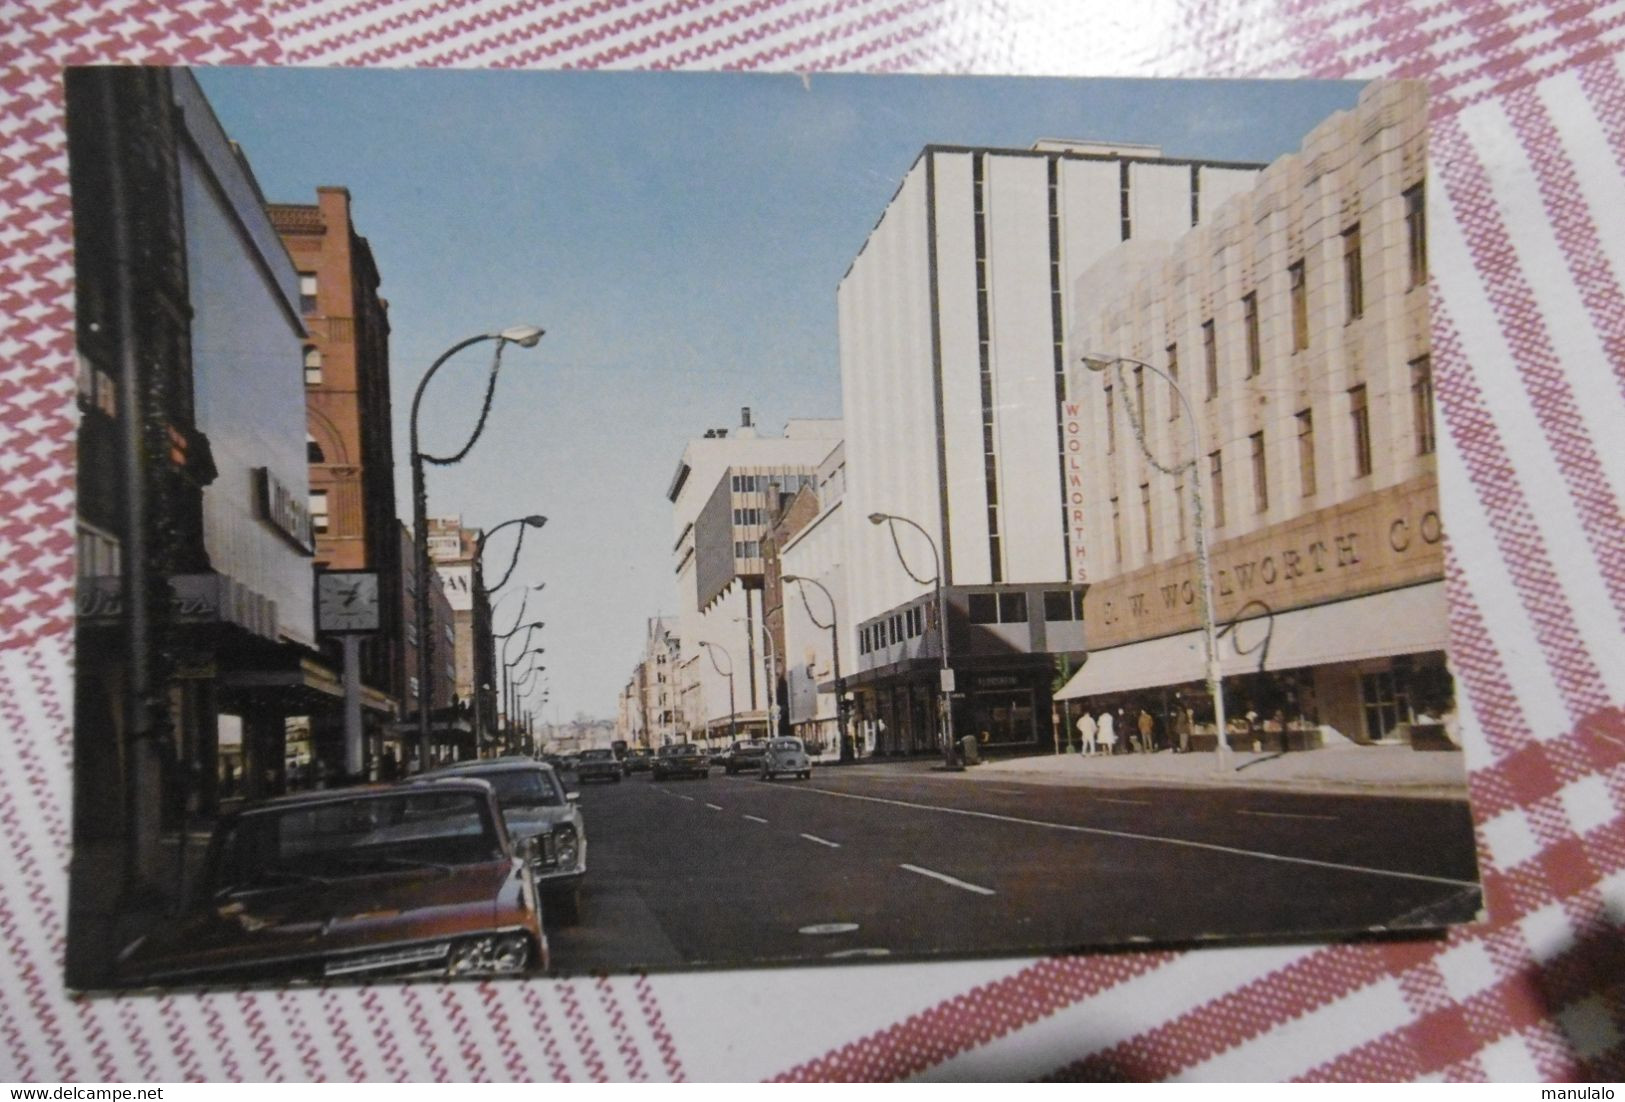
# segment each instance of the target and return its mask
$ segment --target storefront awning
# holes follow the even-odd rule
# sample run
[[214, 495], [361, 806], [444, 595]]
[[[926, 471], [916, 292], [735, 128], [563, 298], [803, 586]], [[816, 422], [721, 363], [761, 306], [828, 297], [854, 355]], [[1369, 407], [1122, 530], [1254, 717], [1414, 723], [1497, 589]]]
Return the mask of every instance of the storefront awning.
[[[1394, 655], [1445, 650], [1448, 637], [1448, 613], [1442, 581], [1242, 621], [1220, 639], [1221, 672], [1228, 676], [1263, 670], [1284, 670]], [[1054, 699], [1064, 700], [1203, 680], [1204, 644], [1200, 630], [1091, 652], [1086, 662]]]

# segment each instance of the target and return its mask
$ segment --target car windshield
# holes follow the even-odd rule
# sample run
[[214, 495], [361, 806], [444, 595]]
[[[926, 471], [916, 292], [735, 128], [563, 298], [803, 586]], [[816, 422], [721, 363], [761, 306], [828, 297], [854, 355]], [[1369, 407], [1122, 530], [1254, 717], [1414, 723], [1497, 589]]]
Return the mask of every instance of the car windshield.
[[540, 768], [524, 768], [500, 771], [482, 772], [474, 775], [492, 785], [501, 807], [505, 810], [513, 808], [562, 806], [566, 801], [551, 773]]
[[216, 896], [304, 883], [323, 884], [331, 881], [408, 870], [437, 869], [500, 860], [504, 855], [501, 838], [489, 812], [488, 798], [477, 792], [422, 791], [393, 793], [257, 812], [240, 817], [220, 838], [211, 882]]
[[769, 745], [771, 749], [781, 751], [800, 751], [802, 747], [799, 741], [795, 739], [779, 739], [771, 742]]
[[608, 750], [591, 750], [583, 753], [581, 756], [581, 761], [599, 761], [612, 760], [614, 755], [612, 751]]

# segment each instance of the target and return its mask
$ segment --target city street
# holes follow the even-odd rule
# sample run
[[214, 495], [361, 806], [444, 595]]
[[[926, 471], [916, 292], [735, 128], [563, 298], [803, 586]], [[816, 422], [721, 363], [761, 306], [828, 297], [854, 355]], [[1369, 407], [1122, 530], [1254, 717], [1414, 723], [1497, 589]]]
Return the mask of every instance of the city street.
[[1289, 935], [1427, 925], [1470, 919], [1480, 908], [1468, 807], [1460, 801], [1144, 787], [1059, 787], [933, 772], [926, 763], [818, 769], [810, 782], [762, 780], [714, 771], [710, 779], [654, 782], [643, 776], [582, 791], [591, 848], [582, 925], [550, 934], [555, 969], [565, 972], [940, 954], [1045, 952], [1101, 944], [1185, 942], [1210, 936]]

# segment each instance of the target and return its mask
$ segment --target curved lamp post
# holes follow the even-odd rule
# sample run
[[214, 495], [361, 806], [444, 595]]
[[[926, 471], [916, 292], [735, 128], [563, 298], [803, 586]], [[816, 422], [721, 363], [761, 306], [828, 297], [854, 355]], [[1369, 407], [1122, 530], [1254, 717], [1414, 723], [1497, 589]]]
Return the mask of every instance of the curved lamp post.
[[[418, 641], [418, 699], [419, 771], [427, 768], [431, 754], [432, 668], [432, 634], [429, 629], [429, 605], [428, 580], [431, 567], [427, 539], [427, 504], [424, 464], [454, 465], [465, 457], [482, 434], [490, 409], [504, 347], [510, 343], [526, 348], [535, 347], [544, 331], [536, 326], [522, 325], [469, 338], [454, 345], [441, 354], [424, 374], [415, 391], [409, 416], [409, 445], [412, 482], [416, 593], [414, 607]], [[422, 399], [427, 386], [440, 367], [459, 351], [489, 339], [497, 342], [480, 416], [471, 437], [455, 455], [443, 457], [427, 455], [420, 450], [418, 418]]]
[[841, 763], [850, 763], [855, 757], [853, 744], [847, 729], [847, 706], [845, 688], [840, 668], [837, 606], [829, 590], [820, 582], [814, 579], [792, 574], [785, 574], [780, 577], [782, 582], [813, 586], [823, 593], [831, 606], [831, 621], [829, 625], [821, 624], [812, 614], [806, 599], [805, 588], [799, 590], [809, 619], [817, 628], [830, 630], [832, 645], [832, 669], [837, 698], [837, 721]]
[[[477, 539], [474, 558], [474, 571], [475, 581], [473, 597], [477, 609], [483, 592], [487, 597], [507, 583], [517, 565], [526, 528], [541, 529], [546, 523], [548, 518], [539, 514], [510, 519], [482, 532]], [[500, 581], [489, 587], [484, 586], [483, 557], [488, 538], [504, 528], [515, 525], [521, 525], [510, 562]], [[476, 757], [482, 757], [485, 739], [484, 716], [487, 686], [477, 682], [474, 703], [474, 720], [476, 739]], [[477, 631], [474, 641], [476, 647], [475, 658], [476, 679], [480, 673], [481, 636]]]
[[1122, 369], [1125, 362], [1144, 368], [1166, 380], [1183, 407], [1191, 435], [1192, 454], [1188, 461], [1173, 467], [1165, 466], [1153, 456], [1145, 439], [1144, 427], [1132, 401], [1123, 401], [1137, 441], [1148, 462], [1162, 474], [1176, 474], [1187, 472], [1193, 504], [1195, 543], [1201, 584], [1207, 684], [1213, 703], [1216, 731], [1216, 768], [1222, 772], [1229, 768], [1228, 734], [1219, 660], [1211, 562], [1209, 555], [1199, 463], [1202, 452], [1198, 422], [1189, 399], [1175, 379], [1154, 365], [1128, 357], [1085, 354], [1081, 359], [1083, 366], [1094, 373], [1115, 369], [1119, 385], [1126, 396], [1128, 385]]
[[873, 525], [887, 524], [900, 562], [912, 578], [923, 583], [923, 579], [915, 578], [902, 554], [895, 527], [896, 523], [903, 523], [915, 529], [926, 539], [932, 551], [935, 568], [934, 586], [937, 606], [942, 675], [941, 680], [941, 698], [944, 769], [951, 771], [963, 771], [954, 735], [954, 723], [951, 693], [949, 687], [950, 669], [949, 660], [948, 629], [941, 558], [935, 541], [927, 531], [917, 523], [905, 517], [882, 512], [874, 512], [867, 517]]
[[[734, 686], [734, 678], [732, 667], [731, 656], [727, 650], [721, 645], [701, 640], [698, 644], [706, 648], [714, 669], [719, 673], [727, 677], [729, 686], [730, 712], [730, 743], [736, 740], [736, 716]], [[717, 663], [716, 654], [719, 650], [728, 661], [728, 665], [726, 671]]]

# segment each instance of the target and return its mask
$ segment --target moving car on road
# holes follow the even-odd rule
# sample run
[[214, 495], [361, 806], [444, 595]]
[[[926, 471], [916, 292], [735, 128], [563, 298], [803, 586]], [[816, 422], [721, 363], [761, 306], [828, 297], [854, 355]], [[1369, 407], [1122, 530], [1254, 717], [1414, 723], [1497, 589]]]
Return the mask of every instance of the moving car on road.
[[687, 775], [708, 778], [710, 767], [709, 759], [701, 747], [689, 743], [681, 743], [660, 748], [654, 759], [652, 770], [654, 780], [659, 781], [672, 776]]
[[653, 754], [647, 748], [635, 748], [628, 751], [623, 763], [624, 768], [628, 774], [636, 772], [647, 772], [651, 770]]
[[729, 750], [724, 761], [725, 772], [729, 775], [749, 770], [754, 771], [759, 769], [767, 744], [761, 739], [748, 739], [735, 742]]
[[495, 975], [543, 970], [550, 963], [532, 869], [508, 834], [491, 786], [468, 778], [306, 793], [248, 806], [219, 819], [210, 843], [201, 889], [191, 912], [127, 946], [117, 959], [116, 982], [121, 986], [228, 985]]
[[805, 780], [811, 777], [811, 762], [800, 739], [785, 737], [768, 740], [761, 760], [761, 777], [765, 780], [771, 780], [780, 775], [793, 775]]
[[591, 780], [600, 780], [618, 783], [623, 779], [624, 771], [622, 764], [612, 749], [590, 749], [582, 752], [576, 770], [578, 782], [584, 784]]
[[546, 920], [572, 926], [581, 918], [581, 891], [587, 868], [587, 840], [583, 816], [577, 805], [578, 793], [567, 792], [552, 766], [523, 757], [508, 757], [454, 766], [428, 773], [428, 777], [471, 777], [488, 783], [495, 793], [507, 829], [516, 846], [526, 849], [535, 881], [543, 896]]

